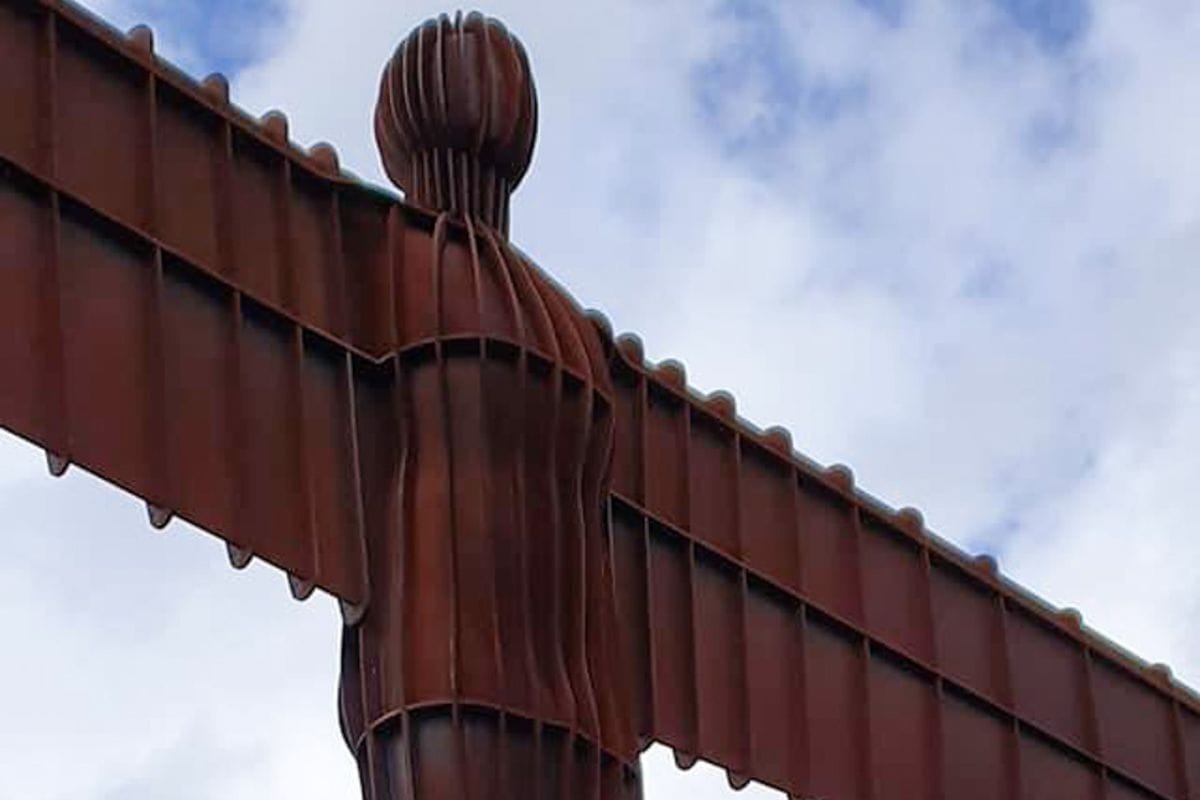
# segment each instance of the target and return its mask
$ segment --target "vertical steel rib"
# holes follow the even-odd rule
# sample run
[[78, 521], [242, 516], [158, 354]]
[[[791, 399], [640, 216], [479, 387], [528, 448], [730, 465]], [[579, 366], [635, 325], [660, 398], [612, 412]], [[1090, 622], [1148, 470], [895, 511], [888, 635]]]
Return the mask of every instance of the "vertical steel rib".
[[293, 466], [295, 473], [294, 481], [301, 494], [303, 535], [306, 536], [309, 550], [309, 574], [289, 576], [289, 583], [293, 596], [298, 600], [306, 600], [314, 589], [316, 581], [324, 577], [322, 567], [321, 538], [315, 504], [315, 489], [310, 438], [313, 434], [313, 426], [309, 421], [309, 403], [306, 397], [307, 381], [304, 374], [306, 356], [303, 329], [298, 325], [292, 325], [290, 341], [290, 368], [293, 397], [290, 406], [292, 422], [292, 439], [296, 451]]
[[[1186, 743], [1183, 736], [1182, 713], [1179, 701], [1173, 698], [1171, 702], [1171, 717], [1173, 753], [1173, 763], [1176, 774], [1176, 784], [1181, 792], [1182, 800], [1196, 800], [1200, 795], [1200, 788], [1192, 784], [1188, 764]], [[1198, 740], [1197, 757], [1200, 758], [1200, 742]], [[1199, 767], [1196, 773], [1200, 773]]]
[[929, 781], [935, 793], [935, 800], [954, 800], [947, 797], [944, 748], [945, 728], [944, 714], [945, 698], [944, 683], [941, 677], [942, 662], [937, 633], [936, 609], [933, 598], [933, 568], [929, 549], [923, 542], [921, 547], [922, 591], [922, 607], [926, 638], [925, 642], [931, 662], [939, 671], [933, 678], [933, 705], [929, 739], [926, 746]]
[[[147, 337], [148, 377], [153, 396], [150, 403], [147, 437], [153, 479], [157, 481], [156, 496], [147, 498], [150, 521], [155, 528], [162, 528], [168, 523], [175, 507], [176, 497], [174, 468], [178, 458], [174, 451], [168, 397], [168, 371], [171, 367], [165, 353], [167, 334], [165, 314], [164, 257], [161, 245], [155, 244], [152, 255], [154, 273], [148, 312], [149, 328]], [[161, 156], [158, 129], [158, 104], [157, 77], [151, 72], [145, 72], [146, 86], [147, 190], [143, 195], [146, 200], [144, 218], [152, 235], [160, 238], [159, 207], [162, 190], [158, 164]]]
[[[41, 282], [42, 310], [42, 340], [46, 351], [41, 360], [46, 366], [41, 376], [43, 393], [49, 400], [43, 404], [45, 416], [44, 423], [47, 439], [51, 444], [47, 457], [51, 473], [57, 476], [65, 473], [73, 453], [71, 427], [67, 404], [66, 365], [62, 290], [61, 235], [62, 214], [61, 197], [57, 189], [49, 188], [49, 222], [43, 234], [47, 253], [43, 278]], [[44, 18], [44, 61], [41, 78], [44, 82], [40, 125], [41, 145], [38, 149], [54, 187], [58, 184], [60, 138], [58, 112], [59, 83], [58, 66], [58, 31], [57, 14], [48, 11]]]
[[1012, 639], [1010, 632], [1010, 615], [1004, 595], [996, 594], [995, 605], [999, 618], [1000, 644], [1000, 661], [1001, 683], [1004, 703], [1013, 715], [1007, 720], [1009, 734], [1006, 738], [1007, 742], [1009, 785], [1012, 800], [1020, 800], [1024, 792], [1023, 760], [1021, 743], [1022, 731], [1019, 719], [1015, 712], [1017, 708], [1013, 666], [1014, 658]]
[[1097, 791], [1101, 796], [1099, 800], [1103, 800], [1103, 795], [1109, 780], [1108, 771], [1103, 759], [1104, 753], [1097, 712], [1093, 679], [1091, 648], [1084, 646], [1078, 650], [1081, 661], [1080, 668], [1076, 671], [1083, 716], [1083, 728], [1084, 747], [1099, 759]]
[[[690, 766], [702, 754], [704, 743], [701, 739], [703, 719], [700, 698], [698, 677], [699, 663], [698, 642], [700, 633], [696, 610], [697, 605], [696, 552], [694, 542], [689, 541], [686, 545], [685, 577], [687, 586], [687, 618], [684, 624], [689, 635], [686, 655], [687, 671], [689, 687], [686, 715], [688, 719], [686, 762]], [[690, 441], [691, 437], [691, 420], [686, 407], [681, 406], [678, 412], [682, 416], [683, 424], [681, 458], [678, 468], [683, 475], [690, 475], [691, 465]], [[685, 518], [685, 527], [689, 526], [692, 507], [690, 481], [683, 481], [683, 514]], [[681, 476], [659, 476], [660, 480], [681, 480]], [[675, 437], [680, 436], [677, 423]]]
[[[740, 647], [735, 657], [740, 660], [740, 684], [736, 687], [731, 687], [735, 694], [735, 704], [740, 702], [741, 712], [738, 722], [740, 730], [735, 733], [739, 744], [736, 758], [741, 762], [728, 769], [727, 774], [730, 785], [736, 788], [744, 787], [754, 772], [754, 750], [752, 737], [754, 709], [751, 702], [749, 681], [750, 657], [748, 634], [748, 572], [743, 568], [739, 568], [737, 574], [738, 630], [733, 633], [740, 639]], [[739, 559], [745, 556], [746, 550], [744, 495], [743, 449], [744, 445], [740, 433], [735, 433], [733, 441], [734, 467], [733, 477], [734, 531], [733, 539]], [[692, 411], [685, 405], [682, 413], [690, 420]]]
[[520, 301], [513, 276], [514, 268], [494, 232], [485, 226], [483, 232], [490, 247], [510, 311], [519, 344], [516, 366], [517, 374], [516, 394], [518, 401], [515, 411], [520, 415], [513, 422], [516, 442], [514, 457], [514, 512], [517, 541], [512, 544], [517, 548], [517, 585], [514, 589], [519, 596], [522, 641], [517, 646], [522, 652], [532, 695], [530, 708], [544, 709], [546, 688], [537, 665], [533, 632], [530, 552], [531, 546], [524, 499], [527, 488], [526, 467], [526, 420], [524, 416], [530, 367], [528, 355], [532, 334], [528, 329], [523, 305]]
[[[859, 752], [860, 784], [866, 800], [881, 800], [873, 766], [873, 738], [871, 704], [872, 698], [872, 679], [871, 675], [872, 651], [870, 638], [859, 636], [859, 643], [861, 691], [860, 696], [861, 731]], [[860, 511], [856, 506], [851, 506], [849, 513], [851, 535], [853, 539], [853, 550], [856, 609], [859, 622], [865, 626], [867, 619], [866, 586], [864, 560], [863, 532]]]

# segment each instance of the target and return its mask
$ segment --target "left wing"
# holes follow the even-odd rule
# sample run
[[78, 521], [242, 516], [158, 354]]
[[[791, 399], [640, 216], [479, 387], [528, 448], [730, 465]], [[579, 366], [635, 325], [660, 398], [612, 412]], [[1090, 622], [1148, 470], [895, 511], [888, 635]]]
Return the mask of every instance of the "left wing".
[[332, 150], [303, 154], [289, 146], [282, 117], [253, 122], [229, 105], [222, 78], [195, 84], [156, 59], [145, 34], [122, 38], [65, 1], [0, 0], [0, 205], [0, 425], [46, 449], [53, 473], [77, 464], [147, 500], [152, 523], [162, 526], [176, 513], [227, 540], [235, 566], [257, 555], [289, 572], [297, 597], [319, 585], [358, 609], [368, 600], [360, 447], [375, 448], [381, 403], [395, 377], [389, 351], [397, 325], [390, 280], [407, 241], [427, 237], [421, 214], [339, 176]]
[[846, 468], [821, 469], [795, 454], [785, 431], [759, 432], [737, 418], [729, 396], [698, 397], [689, 390], [678, 366], [646, 367], [636, 340], [625, 339], [613, 354], [617, 425], [610, 529], [617, 603], [641, 741], [668, 744], [685, 767], [700, 757], [726, 768], [735, 787], [755, 779], [799, 797], [862, 798], [1107, 798], [1186, 800], [1200, 791], [1200, 701], [1160, 669], [1146, 666], [1082, 627], [1076, 614], [1056, 611], [998, 575], [991, 559], [972, 559], [927, 532], [916, 511], [893, 511], [857, 490]]

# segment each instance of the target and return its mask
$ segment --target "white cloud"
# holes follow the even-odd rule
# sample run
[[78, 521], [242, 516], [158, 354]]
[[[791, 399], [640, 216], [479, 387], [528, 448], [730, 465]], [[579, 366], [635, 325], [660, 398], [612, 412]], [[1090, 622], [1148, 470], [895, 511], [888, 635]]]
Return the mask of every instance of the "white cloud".
[[[536, 163], [514, 206], [514, 239], [588, 304], [605, 309], [618, 328], [642, 332], [651, 356], [683, 358], [695, 384], [733, 390], [752, 421], [787, 424], [800, 449], [821, 460], [855, 465], [862, 484], [895, 505], [918, 504], [940, 535], [1003, 555], [1002, 566], [1016, 579], [1057, 602], [1081, 607], [1087, 621], [1193, 683], [1200, 683], [1197, 619], [1200, 551], [1190, 524], [1199, 509], [1192, 483], [1200, 472], [1200, 12], [1185, 0], [1095, 3], [1081, 38], [1058, 50], [1013, 26], [997, 4], [946, 0], [904, 3], [897, 26], [865, 7], [831, 0], [762, 7], [775, 15], [776, 44], [716, 6], [678, 1], [556, 4], [509, 1], [488, 8], [522, 37], [533, 57], [543, 113]], [[143, 532], [140, 509], [85, 480], [64, 486], [31, 475], [36, 458], [27, 452], [0, 457], [0, 502], [12, 532], [0, 537], [0, 624], [19, 645], [17, 658], [0, 665], [0, 706], [17, 708], [17, 722], [0, 725], [0, 753], [20, 753], [17, 770], [0, 771], [0, 798], [124, 797], [161, 766], [198, 770], [209, 758], [233, 759], [240, 781], [221, 785], [222, 796], [355, 797], [353, 772], [336, 734], [334, 614], [328, 605], [294, 607], [280, 575], [227, 575], [220, 547], [208, 537]], [[391, 48], [421, 18], [444, 9], [429, 3], [291, 1], [270, 55], [235, 81], [235, 97], [254, 111], [284, 107], [291, 114], [294, 138], [337, 142], [347, 166], [379, 180], [369, 122], [379, 68]], [[778, 106], [779, 98], [811, 86], [855, 87], [859, 95], [832, 113], [806, 114]], [[650, 796], [722, 796], [720, 779], [690, 785], [657, 754], [647, 767]], [[722, 103], [718, 117], [706, 117], [698, 99], [706, 66], [733, 60], [737, 91], [707, 92]], [[69, 772], [58, 767], [65, 735], [81, 767]], [[194, 768], [173, 760], [195, 747]], [[204, 744], [212, 730], [236, 740]]]

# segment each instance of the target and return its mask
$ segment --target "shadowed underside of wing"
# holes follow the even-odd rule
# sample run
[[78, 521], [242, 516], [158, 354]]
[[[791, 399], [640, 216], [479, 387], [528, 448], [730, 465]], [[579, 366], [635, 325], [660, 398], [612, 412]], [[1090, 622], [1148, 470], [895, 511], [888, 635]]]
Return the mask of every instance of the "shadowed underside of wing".
[[235, 566], [257, 555], [288, 571], [299, 598], [319, 585], [355, 607], [367, 600], [356, 439], [356, 393], [381, 383], [367, 375], [391, 370], [380, 358], [395, 325], [385, 285], [406, 209], [340, 177], [330, 150], [302, 154], [289, 147], [281, 117], [256, 125], [228, 105], [222, 79], [195, 85], [157, 61], [144, 34], [122, 39], [67, 5], [0, 1], [0, 172], [0, 425], [46, 449], [54, 473], [75, 463], [147, 500], [152, 523], [162, 526], [176, 513], [227, 540]]
[[645, 369], [637, 340], [622, 339], [612, 359], [619, 422], [610, 514], [617, 600], [642, 744], [658, 741], [673, 747], [682, 766], [701, 758], [725, 767], [734, 787], [755, 779], [802, 798], [1195, 798], [1200, 790], [1200, 703], [1161, 667], [1149, 668], [1083, 629], [1075, 612], [1056, 612], [998, 576], [990, 559], [972, 559], [926, 533], [917, 511], [895, 512], [855, 490], [848, 469], [823, 470], [795, 456], [786, 431], [759, 432], [739, 421], [727, 394], [700, 398], [689, 392], [677, 365]]

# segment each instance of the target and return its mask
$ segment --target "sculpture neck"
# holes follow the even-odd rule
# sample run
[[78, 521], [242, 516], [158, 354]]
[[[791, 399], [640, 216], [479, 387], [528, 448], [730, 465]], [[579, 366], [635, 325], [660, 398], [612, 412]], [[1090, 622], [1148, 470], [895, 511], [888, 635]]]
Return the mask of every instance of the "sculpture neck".
[[509, 218], [510, 187], [507, 180], [496, 173], [494, 169], [481, 164], [475, 153], [464, 150], [435, 149], [422, 151], [412, 155], [411, 174], [406, 198], [415, 205], [460, 216], [470, 216], [473, 221], [488, 225], [507, 239]]

